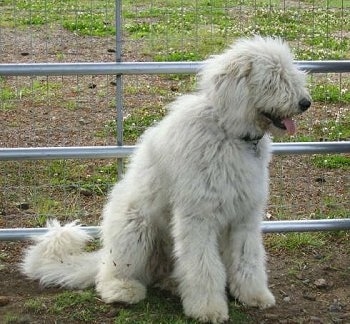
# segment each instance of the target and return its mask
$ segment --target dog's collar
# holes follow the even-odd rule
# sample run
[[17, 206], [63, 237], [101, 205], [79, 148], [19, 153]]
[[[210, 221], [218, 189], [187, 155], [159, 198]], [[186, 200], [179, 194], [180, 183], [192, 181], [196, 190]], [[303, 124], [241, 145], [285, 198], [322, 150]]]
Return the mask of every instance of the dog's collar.
[[255, 153], [256, 154], [258, 154], [258, 145], [260, 140], [262, 139], [263, 135], [254, 137], [250, 136], [250, 134], [247, 134], [247, 135], [241, 138], [241, 140], [242, 140], [250, 145], [251, 145], [252, 149]]
[[243, 141], [256, 143], [256, 144], [261, 140], [264, 135], [261, 135], [253, 137], [249, 134], [248, 134], [241, 138]]

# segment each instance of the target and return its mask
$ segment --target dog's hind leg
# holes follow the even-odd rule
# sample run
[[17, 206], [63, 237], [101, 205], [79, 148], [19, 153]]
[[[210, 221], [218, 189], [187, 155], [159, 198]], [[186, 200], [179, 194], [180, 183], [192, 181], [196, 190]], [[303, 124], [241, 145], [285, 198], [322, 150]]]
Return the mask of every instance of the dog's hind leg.
[[174, 275], [178, 282], [178, 287], [182, 300], [185, 314], [202, 322], [221, 323], [228, 319], [228, 309], [225, 291], [226, 276], [224, 266], [221, 260], [217, 242], [217, 225], [213, 215], [193, 214], [188, 214], [181, 210], [177, 210], [174, 214], [173, 232], [176, 258], [175, 263]]
[[275, 299], [268, 287], [267, 282], [267, 277], [265, 267], [265, 251], [263, 246], [261, 230], [259, 222], [254, 222], [250, 224], [235, 224], [228, 234], [228, 242], [226, 242], [226, 250], [224, 250], [224, 257], [227, 268], [229, 288], [231, 295], [239, 300], [243, 303], [249, 306], [256, 306], [262, 308], [266, 308], [275, 305]]
[[[151, 274], [147, 270], [147, 264], [152, 252], [154, 240], [154, 229], [147, 221], [141, 210], [130, 208], [124, 212], [120, 211], [113, 217], [106, 216], [106, 220], [103, 225], [103, 254], [98, 274], [96, 278], [96, 288], [104, 301], [108, 303], [115, 302], [136, 303], [145, 298], [146, 294], [146, 285], [149, 283]], [[116, 212], [113, 210], [108, 212]]]

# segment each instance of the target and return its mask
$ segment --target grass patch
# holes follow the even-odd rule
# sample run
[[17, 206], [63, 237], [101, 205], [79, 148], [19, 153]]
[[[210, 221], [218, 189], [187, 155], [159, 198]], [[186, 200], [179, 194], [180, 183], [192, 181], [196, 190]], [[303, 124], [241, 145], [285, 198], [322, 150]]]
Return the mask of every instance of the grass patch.
[[317, 84], [311, 87], [311, 89], [310, 93], [314, 101], [322, 102], [337, 103], [350, 103], [350, 92], [346, 87], [342, 88], [338, 85], [326, 83], [322, 83], [324, 84]]
[[31, 298], [33, 299], [28, 299], [24, 304], [24, 306], [25, 310], [31, 313], [38, 314], [47, 311], [47, 306], [45, 303], [44, 299], [40, 298]]
[[56, 160], [47, 165], [46, 172], [50, 176], [52, 185], [63, 186], [68, 191], [81, 190], [85, 190], [85, 194], [91, 193], [92, 194], [102, 195], [106, 194], [116, 179], [117, 175], [117, 167], [115, 163], [109, 163], [105, 165], [98, 166], [94, 166], [84, 163], [80, 163], [76, 161]]
[[326, 238], [324, 233], [296, 233], [292, 232], [294, 233], [278, 234], [270, 235], [266, 237], [266, 245], [270, 248], [275, 250], [298, 251], [302, 249], [307, 249], [321, 247], [326, 243]]
[[[114, 321], [114, 324], [134, 323], [137, 324], [150, 324], [157, 323], [166, 324], [170, 323], [179, 324], [194, 324], [199, 322], [188, 318], [184, 315], [180, 298], [170, 295], [166, 292], [155, 289], [149, 289], [148, 297], [143, 301], [139, 303], [120, 310]], [[244, 324], [253, 323], [249, 316], [243, 312], [232, 302], [230, 305], [230, 318], [233, 322]]]
[[67, 320], [74, 320], [78, 321], [87, 322], [97, 320], [98, 314], [102, 312], [103, 314], [109, 307], [109, 306], [99, 301], [95, 294], [93, 290], [85, 290], [83, 291], [66, 291], [56, 296], [53, 301], [53, 305], [51, 307], [51, 312], [54, 314], [58, 314], [62, 317], [62, 314], [67, 314]]
[[[4, 10], [2, 23], [0, 25], [4, 27], [33, 26], [60, 24], [68, 30], [84, 36], [109, 36], [115, 34], [115, 1], [111, 0], [98, 0], [94, 1], [84, 0], [78, 2], [74, 0], [67, 0], [63, 1], [59, 0], [46, 1], [36, 0], [17, 0], [15, 12], [11, 10]], [[2, 5], [6, 9], [14, 4], [12, 0], [3, 0]]]
[[[336, 59], [348, 57], [349, 37], [344, 34], [340, 37], [336, 34], [340, 30], [350, 30], [350, 24], [341, 10], [334, 6], [304, 7], [292, 6], [281, 8], [278, 2], [264, 1], [248, 1], [243, 8], [238, 6], [229, 6], [222, 2], [214, 3], [201, 1], [194, 4], [188, 3], [184, 8], [183, 3], [163, 1], [158, 7], [153, 4], [147, 4], [135, 11], [133, 5], [126, 3], [124, 8], [125, 28], [130, 37], [136, 39], [147, 38], [144, 48], [145, 53], [152, 56], [156, 60], [176, 61], [178, 56], [183, 60], [195, 60], [203, 58], [214, 51], [219, 51], [226, 46], [227, 42], [242, 36], [260, 35], [279, 36], [291, 41], [298, 41], [295, 51], [298, 59]], [[197, 53], [193, 59], [189, 53]], [[239, 22], [233, 24], [233, 20]]]
[[350, 115], [345, 117], [339, 121], [335, 120], [329, 120], [315, 123], [313, 126], [313, 136], [319, 140], [319, 139], [332, 141], [336, 141], [342, 139], [346, 139], [350, 138]]
[[98, 37], [115, 35], [115, 27], [113, 23], [113, 20], [111, 16], [107, 17], [103, 14], [93, 13], [77, 13], [77, 15], [73, 17], [64, 19], [63, 23], [63, 27], [70, 31], [75, 32], [83, 36], [100, 36]]
[[15, 324], [20, 322], [20, 318], [17, 314], [8, 313], [6, 314], [5, 315], [3, 319], [4, 321], [4, 324]]
[[[54, 316], [59, 316], [60, 320], [69, 322], [73, 321], [82, 322], [98, 322], [101, 317], [107, 314], [116, 314], [108, 316], [108, 323], [123, 324], [129, 323], [136, 324], [151, 324], [155, 323], [166, 324], [170, 323], [175, 324], [194, 324], [198, 322], [185, 316], [180, 298], [165, 291], [154, 288], [149, 288], [146, 299], [134, 305], [108, 305], [104, 303], [99, 299], [94, 290], [90, 289], [79, 291], [65, 291], [57, 294], [49, 298], [32, 298], [27, 300], [24, 305], [24, 310], [30, 314], [48, 314]], [[253, 321], [250, 316], [243, 311], [241, 306], [234, 301], [229, 302], [229, 315], [232, 322], [244, 324], [251, 324]]]
[[45, 80], [36, 79], [29, 82], [20, 86], [16, 84], [11, 84], [5, 80], [0, 80], [0, 109], [3, 111], [11, 110], [15, 109], [18, 105], [18, 101], [19, 101], [25, 98], [30, 98], [33, 102], [37, 104], [55, 97], [57, 93], [61, 88], [61, 84], [56, 82], [49, 82]]
[[317, 155], [313, 156], [311, 160], [313, 165], [319, 168], [328, 169], [342, 169], [346, 170], [350, 169], [350, 156], [348, 155], [336, 154], [338, 155], [329, 154], [325, 154], [327, 155]]
[[[123, 30], [133, 39], [148, 39], [144, 42], [143, 49], [144, 53], [159, 61], [196, 60], [202, 59], [215, 51], [219, 52], [230, 42], [237, 37], [250, 36], [255, 34], [275, 36], [280, 36], [290, 41], [297, 41], [296, 52], [297, 59], [344, 59], [349, 58], [350, 39], [347, 32], [350, 28], [349, 20], [342, 10], [343, 2], [339, 0], [334, 0], [316, 4], [313, 0], [310, 5], [291, 4], [282, 8], [279, 1], [270, 1], [266, 0], [231, 3], [224, 1], [203, 1], [189, 2], [164, 0], [160, 1], [145, 1], [136, 6], [134, 1], [126, 0], [123, 4]], [[100, 37], [111, 36], [115, 34], [115, 0], [82, 1], [68, 0], [64, 1], [58, 0], [46, 1], [34, 0], [30, 1], [20, 0], [16, 1], [16, 7], [13, 11], [13, 0], [3, 0], [0, 5], [3, 10], [0, 27], [15, 27], [31, 25], [47, 26], [60, 25], [64, 28], [79, 35]]]
[[[142, 134], [146, 129], [153, 125], [157, 122], [165, 115], [165, 111], [164, 107], [155, 107], [147, 108], [149, 107], [144, 107], [134, 111], [125, 117], [123, 125], [123, 134], [125, 142], [132, 143], [136, 141]], [[114, 138], [116, 135], [116, 120], [112, 120], [105, 124], [103, 131], [97, 133], [96, 136], [101, 137], [113, 136]]]

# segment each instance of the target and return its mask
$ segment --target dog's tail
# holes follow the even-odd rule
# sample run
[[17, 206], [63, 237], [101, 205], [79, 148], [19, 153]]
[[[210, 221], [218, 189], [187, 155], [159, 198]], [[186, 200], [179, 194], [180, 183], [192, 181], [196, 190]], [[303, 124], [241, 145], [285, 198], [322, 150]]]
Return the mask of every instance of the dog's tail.
[[84, 248], [87, 242], [92, 240], [92, 237], [82, 230], [76, 221], [63, 226], [56, 220], [50, 220], [47, 225], [49, 229], [47, 233], [41, 236], [33, 238], [35, 244], [29, 247], [20, 266], [21, 271], [31, 279], [40, 280], [40, 283], [45, 286], [60, 286], [70, 288], [83, 288], [94, 285], [101, 253], [100, 251], [92, 252], [85, 252]]

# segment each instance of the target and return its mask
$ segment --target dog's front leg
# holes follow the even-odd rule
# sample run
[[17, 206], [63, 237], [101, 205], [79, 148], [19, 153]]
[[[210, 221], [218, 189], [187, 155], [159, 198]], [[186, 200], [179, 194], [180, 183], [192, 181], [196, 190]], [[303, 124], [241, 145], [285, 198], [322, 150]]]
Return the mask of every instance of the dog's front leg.
[[217, 241], [217, 227], [212, 215], [187, 214], [181, 210], [177, 210], [174, 214], [173, 230], [176, 259], [174, 273], [179, 285], [179, 290], [182, 300], [185, 314], [202, 322], [221, 323], [228, 319], [228, 309], [225, 292], [226, 275], [224, 266], [220, 257]]
[[231, 228], [228, 236], [227, 249], [224, 253], [224, 258], [227, 265], [229, 287], [231, 295], [239, 300], [243, 303], [249, 306], [257, 306], [261, 308], [272, 307], [275, 303], [275, 299], [268, 287], [267, 282], [267, 277], [265, 267], [265, 251], [263, 246], [261, 230], [259, 221], [249, 224], [235, 224]]

